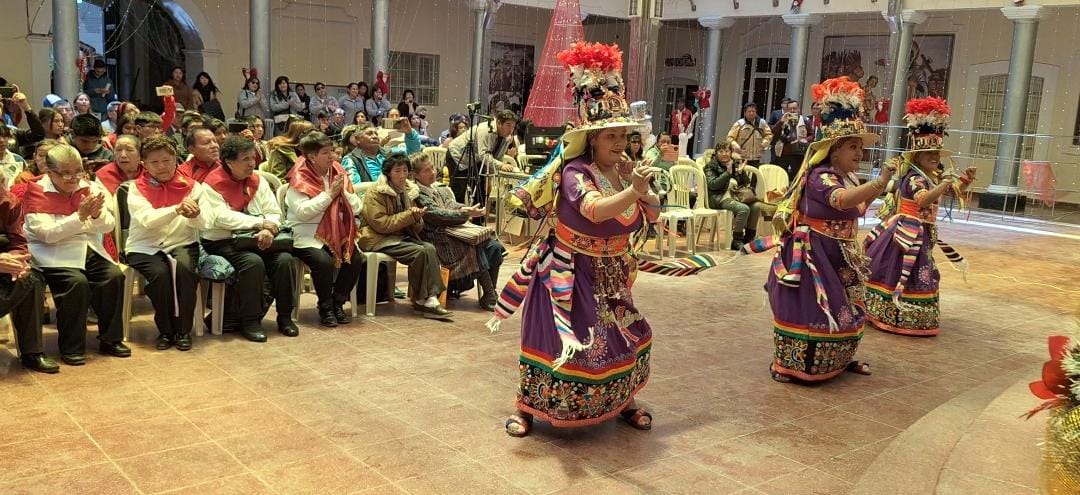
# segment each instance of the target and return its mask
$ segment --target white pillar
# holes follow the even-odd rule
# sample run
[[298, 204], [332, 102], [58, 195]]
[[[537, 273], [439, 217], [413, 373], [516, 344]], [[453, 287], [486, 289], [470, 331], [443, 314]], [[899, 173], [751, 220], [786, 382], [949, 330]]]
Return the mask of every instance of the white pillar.
[[985, 197], [980, 197], [980, 207], [998, 209], [1011, 206], [1017, 192], [1018, 164], [1022, 157], [1021, 134], [1025, 133], [1025, 125], [1036, 41], [1039, 21], [1046, 12], [1040, 5], [1028, 5], [1017, 7], [1006, 7], [1001, 9], [1004, 16], [1013, 22], [1013, 33], [1000, 134], [998, 138], [998, 151], [994, 169], [992, 183], [988, 188]]
[[[389, 74], [389, 60], [390, 56], [389, 41], [389, 0], [374, 0], [371, 21], [371, 65], [367, 80], [373, 88], [379, 71]], [[390, 95], [384, 95], [389, 101], [393, 101]]]
[[926, 21], [928, 15], [912, 10], [903, 10], [900, 15], [900, 35], [893, 67], [894, 75], [891, 91], [891, 102], [886, 143], [886, 158], [895, 157], [905, 146], [900, 141], [903, 130], [902, 120], [904, 113], [904, 108], [908, 99], [907, 88], [907, 78], [911, 60], [911, 48], [914, 31], [918, 25]]
[[78, 10], [76, 0], [53, 0], [52, 6], [53, 20], [53, 59], [54, 63], [53, 84], [53, 92], [72, 101], [81, 89], [81, 78], [76, 65], [79, 54]]
[[267, 97], [272, 90], [271, 44], [270, 37], [270, 0], [250, 0], [249, 7], [249, 66], [257, 69], [263, 95]]
[[702, 112], [699, 135], [695, 142], [695, 154], [700, 155], [707, 149], [711, 148], [714, 143], [716, 127], [716, 103], [719, 93], [719, 81], [721, 69], [722, 51], [722, 38], [723, 30], [734, 25], [734, 19], [716, 16], [698, 18], [699, 22], [707, 31], [705, 47], [705, 89], [709, 90], [713, 96], [709, 108]]
[[[782, 16], [785, 23], [792, 27], [786, 90], [786, 97], [801, 101], [806, 88], [805, 75], [810, 29], [812, 25], [819, 23], [823, 18], [819, 15], [801, 13], [797, 14], [786, 14]], [[772, 109], [766, 108], [759, 110], [767, 116]]]

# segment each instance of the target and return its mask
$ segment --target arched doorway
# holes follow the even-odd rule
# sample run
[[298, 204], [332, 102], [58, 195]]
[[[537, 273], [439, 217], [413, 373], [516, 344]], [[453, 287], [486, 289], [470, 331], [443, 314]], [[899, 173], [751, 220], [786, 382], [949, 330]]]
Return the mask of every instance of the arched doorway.
[[93, 44], [100, 45], [97, 51], [106, 61], [109, 74], [115, 83], [118, 99], [136, 102], [142, 108], [161, 111], [161, 103], [154, 89], [169, 77], [173, 67], [183, 67], [188, 74], [189, 85], [198, 72], [205, 70], [205, 45], [198, 25], [203, 24], [206, 33], [205, 18], [189, 0], [88, 0], [80, 4], [80, 39], [94, 39]]

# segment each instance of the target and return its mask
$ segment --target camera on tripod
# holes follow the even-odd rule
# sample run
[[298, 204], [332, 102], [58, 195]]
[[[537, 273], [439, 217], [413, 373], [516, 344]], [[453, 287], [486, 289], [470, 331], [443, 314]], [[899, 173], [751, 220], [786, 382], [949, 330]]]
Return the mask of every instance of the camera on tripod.
[[474, 114], [480, 111], [481, 106], [480, 102], [472, 102], [467, 104], [467, 110], [470, 114]]

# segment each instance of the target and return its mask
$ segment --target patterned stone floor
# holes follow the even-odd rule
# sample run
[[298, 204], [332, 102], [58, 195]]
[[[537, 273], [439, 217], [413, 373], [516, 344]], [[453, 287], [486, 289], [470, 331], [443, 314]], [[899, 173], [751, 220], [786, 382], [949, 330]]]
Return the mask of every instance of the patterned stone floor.
[[[635, 288], [635, 299], [654, 327], [653, 376], [638, 399], [655, 414], [655, 429], [643, 433], [616, 422], [582, 430], [559, 431], [540, 424], [526, 440], [505, 436], [501, 421], [511, 410], [516, 374], [517, 317], [492, 336], [481, 325], [489, 315], [475, 309], [475, 292], [452, 304], [458, 318], [449, 325], [415, 318], [404, 304], [378, 307], [379, 315], [329, 331], [316, 327], [314, 309], [303, 310], [301, 336], [292, 340], [272, 333], [269, 343], [253, 345], [234, 335], [199, 337], [192, 352], [154, 351], [148, 303], [139, 300], [133, 358], [125, 360], [91, 355], [88, 365], [49, 376], [23, 372], [8, 344], [0, 352], [0, 493], [413, 493], [646, 493], [845, 494], [892, 439], [934, 408], [989, 379], [1012, 375], [1017, 381], [1037, 378], [1048, 333], [1076, 332], [1080, 298], [1042, 285], [1019, 285], [1011, 278], [1078, 291], [1075, 268], [1080, 262], [1080, 244], [1075, 227], [1054, 228], [1065, 237], [963, 224], [943, 225], [941, 234], [971, 261], [974, 273], [966, 284], [955, 271], [943, 267], [942, 335], [928, 340], [896, 337], [869, 330], [858, 355], [874, 364], [873, 376], [844, 376], [821, 386], [776, 385], [766, 372], [772, 350], [769, 317], [760, 292], [769, 256], [747, 257], [694, 278], [672, 279], [643, 275]], [[55, 330], [46, 329], [51, 352], [55, 352]], [[303, 306], [313, 308], [313, 295], [304, 295]]]

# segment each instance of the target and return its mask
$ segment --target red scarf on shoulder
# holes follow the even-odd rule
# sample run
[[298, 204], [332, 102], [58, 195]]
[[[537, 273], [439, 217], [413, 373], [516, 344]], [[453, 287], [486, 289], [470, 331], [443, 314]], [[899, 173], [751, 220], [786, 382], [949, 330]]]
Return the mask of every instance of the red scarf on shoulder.
[[[332, 201], [317, 228], [315, 237], [329, 248], [334, 258], [335, 266], [351, 262], [352, 246], [358, 235], [355, 223], [355, 213], [344, 195], [340, 195]], [[309, 197], [314, 197], [324, 191], [323, 177], [302, 156], [295, 164], [290, 174], [290, 187]], [[335, 161], [331, 166], [328, 179], [331, 183], [338, 177], [345, 177], [343, 191], [353, 193], [353, 188], [340, 163]]]
[[253, 173], [247, 178], [242, 181], [236, 180], [228, 169], [222, 165], [213, 169], [205, 178], [203, 183], [219, 193], [225, 200], [229, 207], [235, 211], [244, 211], [258, 190], [260, 183], [260, 178], [257, 173]]
[[191, 192], [194, 186], [193, 180], [178, 172], [174, 174], [173, 178], [164, 183], [160, 182], [144, 170], [135, 181], [135, 185], [141, 193], [155, 209], [178, 205]]
[[204, 182], [207, 175], [212, 171], [221, 168], [220, 162], [215, 162], [209, 165], [199, 161], [198, 161], [193, 157], [179, 165], [178, 170], [187, 176], [194, 179], [199, 182]]
[[[110, 162], [95, 172], [95, 175], [106, 189], [114, 195], [120, 184], [130, 180], [119, 166], [114, 162]], [[143, 168], [139, 165], [136, 171], [135, 178], [137, 178], [142, 174]]]
[[41, 213], [67, 216], [77, 212], [81, 201], [90, 194], [89, 184], [82, 187], [69, 196], [59, 192], [46, 191], [40, 182], [41, 178], [28, 182], [22, 198], [25, 213]]

